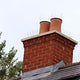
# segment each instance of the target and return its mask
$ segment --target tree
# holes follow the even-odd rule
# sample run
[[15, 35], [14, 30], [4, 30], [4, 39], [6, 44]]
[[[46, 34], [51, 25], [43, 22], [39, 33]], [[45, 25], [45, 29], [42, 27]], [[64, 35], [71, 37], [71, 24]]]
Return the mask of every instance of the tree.
[[[10, 80], [14, 78], [20, 77], [21, 76], [22, 66], [22, 61], [18, 61], [17, 63], [17, 59], [14, 58], [17, 52], [16, 48], [15, 50], [13, 46], [10, 51], [7, 53], [5, 51], [6, 44], [6, 40], [4, 40], [4, 41], [0, 43], [0, 80]], [[1, 31], [0, 33], [0, 38], [1, 36]]]

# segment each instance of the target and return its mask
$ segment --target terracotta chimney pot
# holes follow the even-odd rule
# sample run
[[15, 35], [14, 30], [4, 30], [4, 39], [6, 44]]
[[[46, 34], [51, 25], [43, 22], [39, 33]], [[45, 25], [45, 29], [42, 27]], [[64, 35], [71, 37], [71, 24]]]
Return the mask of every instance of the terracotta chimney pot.
[[51, 18], [50, 30], [49, 31], [55, 30], [61, 32], [61, 27], [62, 19], [58, 18]]
[[41, 21], [40, 24], [40, 30], [39, 34], [44, 33], [49, 31], [50, 26], [50, 22], [48, 21]]

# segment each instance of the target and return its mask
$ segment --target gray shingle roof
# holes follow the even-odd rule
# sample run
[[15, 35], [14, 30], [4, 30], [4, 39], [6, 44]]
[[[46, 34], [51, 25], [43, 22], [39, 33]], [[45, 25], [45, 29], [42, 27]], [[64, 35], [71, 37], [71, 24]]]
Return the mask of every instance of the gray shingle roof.
[[[48, 66], [48, 67], [41, 68], [36, 70], [30, 71], [25, 73], [23, 73], [23, 77], [22, 80], [73, 80], [73, 79], [69, 79], [69, 78], [76, 78], [76, 77], [79, 78], [79, 79], [74, 79], [74, 80], [79, 80], [80, 79], [80, 62], [79, 63], [72, 63], [72, 64], [65, 65], [61, 62], [57, 64], [56, 64], [57, 66], [54, 65], [53, 66]], [[61, 66], [61, 64], [63, 65]], [[54, 70], [53, 67], [54, 67]], [[57, 68], [57, 67], [59, 67]], [[55, 67], [56, 67], [56, 68]], [[37, 74], [36, 74], [37, 73]]]
[[[57, 71], [52, 73], [46, 77], [45, 78], [35, 79], [38, 80], [61, 80], [68, 78], [75, 77], [79, 77], [79, 79], [78, 80], [80, 79], [80, 63], [76, 63], [74, 64], [75, 63], [68, 65], [61, 68]], [[69, 79], [67, 79], [67, 80], [68, 80]]]

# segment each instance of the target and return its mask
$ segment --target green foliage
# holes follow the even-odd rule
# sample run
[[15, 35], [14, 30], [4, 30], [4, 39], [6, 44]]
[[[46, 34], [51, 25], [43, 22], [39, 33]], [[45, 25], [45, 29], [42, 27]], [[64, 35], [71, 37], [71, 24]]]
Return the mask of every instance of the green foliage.
[[[2, 55], [4, 55], [4, 47], [6, 46], [6, 42], [5, 39], [2, 43], [1, 41], [0, 48], [0, 57], [1, 59]], [[0, 31], [0, 36], [1, 38], [1, 34], [2, 34]]]
[[[17, 59], [14, 58], [17, 52], [18, 51], [13, 48], [15, 47], [12, 47], [10, 51], [7, 53], [5, 53], [4, 49], [6, 45], [6, 41], [4, 39], [4, 41], [0, 43], [0, 80], [11, 80], [12, 78], [16, 78], [21, 76], [22, 66], [22, 61], [18, 61], [17, 63]], [[0, 35], [1, 37], [1, 32]]]

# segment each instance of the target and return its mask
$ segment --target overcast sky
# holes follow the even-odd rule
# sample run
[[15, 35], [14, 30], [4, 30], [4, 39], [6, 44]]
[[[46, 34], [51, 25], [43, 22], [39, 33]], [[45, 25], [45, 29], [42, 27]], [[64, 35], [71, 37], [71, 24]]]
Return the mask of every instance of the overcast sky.
[[63, 33], [68, 36], [72, 38], [77, 41], [78, 41], [78, 45], [76, 45], [76, 46], [73, 53], [74, 53], [73, 57], [73, 61], [75, 62], [80, 61], [80, 0], [0, 0], [0, 30], [3, 34], [2, 35], [2, 40], [6, 39], [5, 40], [7, 41], [6, 46], [6, 51], [8, 52], [11, 48], [13, 45], [18, 51], [16, 55], [16, 58], [17, 56], [20, 61], [21, 59], [22, 61], [24, 52], [23, 47], [23, 45], [21, 41], [21, 39], [27, 37], [35, 35], [39, 33], [39, 25], [40, 27], [39, 22], [42, 20], [49, 20], [53, 17], [58, 17], [62, 18], [63, 21], [62, 26], [62, 33]]

